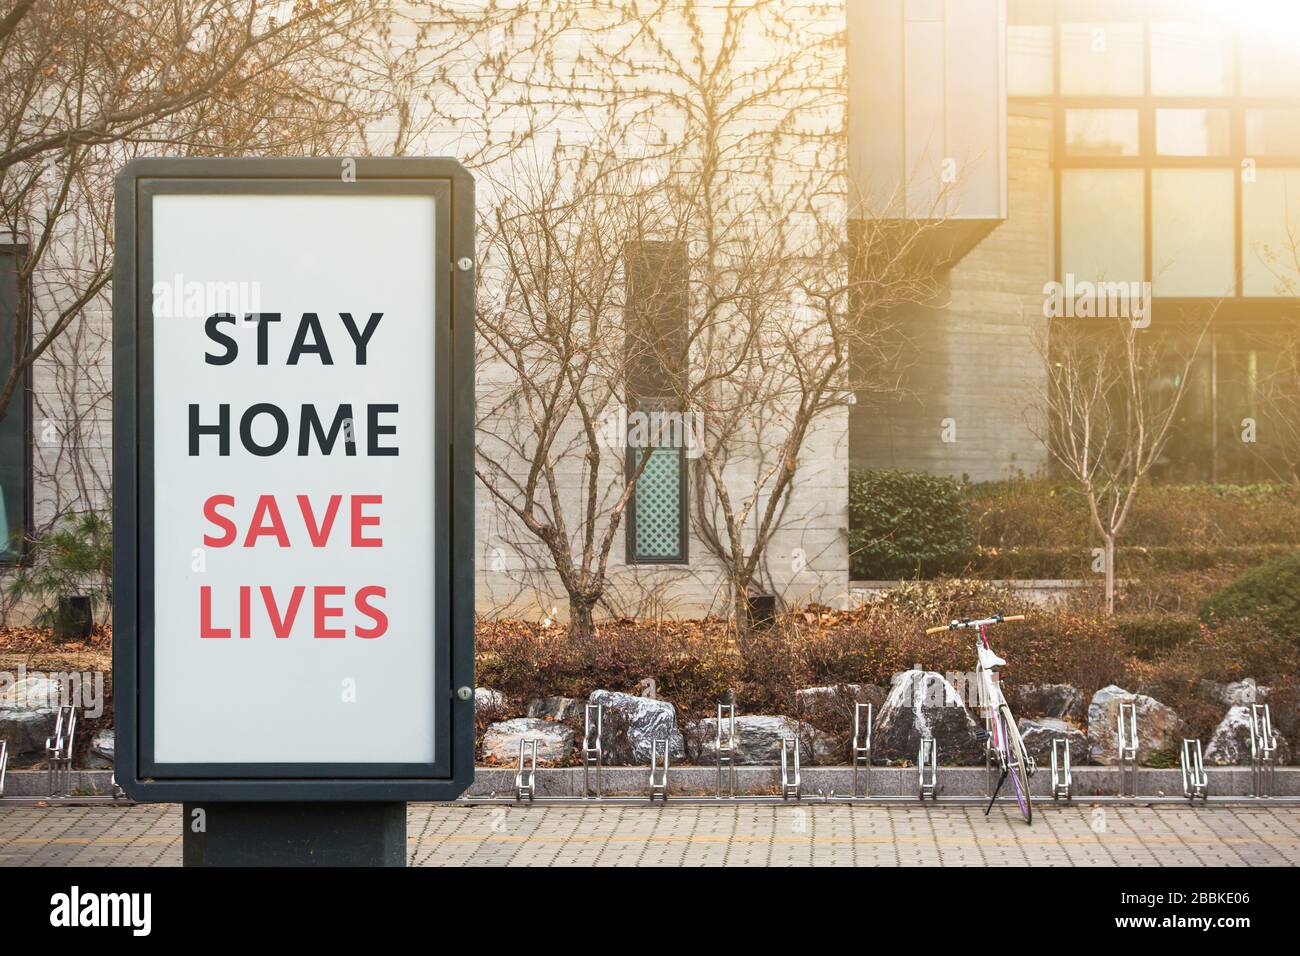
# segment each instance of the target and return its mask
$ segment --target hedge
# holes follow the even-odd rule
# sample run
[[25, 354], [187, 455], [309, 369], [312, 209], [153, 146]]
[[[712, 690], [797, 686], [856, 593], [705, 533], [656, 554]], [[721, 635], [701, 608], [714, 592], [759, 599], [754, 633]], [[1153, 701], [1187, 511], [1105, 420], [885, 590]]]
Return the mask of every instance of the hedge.
[[1300, 555], [1300, 551], [1295, 551], [1249, 570], [1231, 583], [1210, 595], [1201, 605], [1199, 613], [1202, 620], [1208, 622], [1248, 619], [1255, 621], [1278, 634], [1286, 636], [1300, 634]]
[[1194, 615], [1162, 612], [1145, 612], [1119, 615], [1114, 619], [1120, 635], [1136, 657], [1142, 660], [1154, 660], [1178, 647], [1186, 645], [1200, 637], [1201, 624]]
[[[1149, 485], [1140, 489], [1121, 536], [1121, 543], [1131, 546], [1208, 548], [1275, 545], [1300, 545], [1300, 488], [1275, 482], [1246, 485]], [[973, 544], [986, 549], [1091, 546], [1097, 539], [1083, 494], [1073, 485], [1039, 480], [1024, 480], [966, 485], [967, 501]]]
[[854, 577], [870, 579], [894, 579], [935, 574], [960, 564], [971, 543], [964, 486], [958, 480], [921, 473], [869, 469], [851, 474], [849, 489], [850, 532], [849, 537], [851, 568]]
[[[1001, 579], [1071, 579], [1093, 577], [1094, 549], [1100, 545], [1081, 493], [1068, 484], [1029, 480], [974, 484], [923, 473], [861, 469], [850, 474], [850, 573], [854, 580], [890, 580], [946, 574]], [[1152, 485], [1140, 491], [1117, 551], [1117, 572], [1122, 576], [1243, 569], [1291, 553], [1300, 542], [1300, 489], [1274, 482], [1249, 485]]]
[[[1069, 579], [1099, 576], [1092, 568], [1095, 558], [1091, 546], [1075, 547], [972, 550], [966, 553], [961, 568], [943, 569], [952, 573], [960, 571], [995, 579]], [[1226, 567], [1246, 568], [1275, 558], [1293, 549], [1285, 544], [1243, 547], [1118, 547], [1116, 554], [1116, 570], [1120, 577], [1131, 577], [1149, 574], [1207, 570]]]

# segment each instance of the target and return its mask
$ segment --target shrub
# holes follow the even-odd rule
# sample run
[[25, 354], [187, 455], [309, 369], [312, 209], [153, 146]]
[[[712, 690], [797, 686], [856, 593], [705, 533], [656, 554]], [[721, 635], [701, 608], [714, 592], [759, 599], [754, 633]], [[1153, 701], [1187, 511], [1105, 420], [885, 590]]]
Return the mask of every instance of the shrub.
[[884, 470], [865, 470], [851, 474], [849, 490], [850, 533], [849, 539], [853, 576], [860, 579], [894, 579], [930, 574], [957, 567], [970, 542], [968, 511], [963, 485], [955, 479], [920, 473]]
[[1228, 585], [1211, 594], [1202, 604], [1199, 611], [1202, 620], [1209, 622], [1247, 618], [1258, 622], [1278, 634], [1293, 635], [1297, 633], [1297, 616], [1300, 612], [1300, 550], [1252, 568]]
[[[1206, 484], [1184, 485], [1153, 484], [1143, 489], [1135, 501], [1122, 535], [1123, 544], [1151, 548], [1208, 549], [1300, 543], [1300, 488], [1279, 482], [1237, 486]], [[1071, 486], [1040, 480], [1018, 480], [967, 485], [967, 496], [974, 545], [984, 550], [1059, 548], [1088, 548], [1098, 545], [1083, 495]]]
[[1086, 502], [1081, 494], [1069, 486], [1042, 481], [1015, 480], [972, 484], [966, 488], [973, 543], [983, 551], [1001, 551], [1006, 549], [1081, 548], [1090, 545], [1096, 534], [1092, 531]]
[[1007, 588], [983, 580], [968, 578], [942, 578], [929, 581], [905, 581], [883, 593], [871, 603], [875, 607], [888, 609], [926, 622], [931, 626], [964, 617], [988, 616], [994, 613], [1012, 614], [1025, 612], [1030, 605]]
[[1240, 620], [1202, 628], [1193, 639], [1150, 661], [1135, 661], [1133, 667], [1134, 684], [1122, 686], [1148, 694], [1173, 708], [1187, 724], [1185, 735], [1207, 739], [1224, 716], [1225, 706], [1205, 693], [1202, 681], [1225, 683], [1251, 677], [1274, 688], [1270, 701], [1276, 723], [1293, 727], [1295, 711], [1289, 704], [1300, 664], [1300, 648], [1254, 621]]
[[[1117, 573], [1122, 577], [1127, 576], [1212, 570], [1235, 566], [1244, 568], [1291, 552], [1291, 546], [1267, 545], [1236, 547], [1160, 546], [1121, 546], [1117, 550], [1116, 561]], [[1095, 560], [1093, 544], [1069, 547], [988, 549], [976, 549], [968, 553], [969, 573], [995, 579], [1051, 579], [1100, 577], [1093, 568]]]
[[[926, 636], [925, 628], [954, 615], [991, 612], [1000, 607], [983, 603], [959, 606], [904, 595], [893, 606], [887, 599], [854, 612], [830, 612], [810, 624], [801, 614], [781, 615], [771, 628], [757, 630], [738, 643], [723, 618], [653, 624], [630, 621], [604, 622], [598, 639], [579, 643], [568, 638], [563, 628], [540, 628], [517, 621], [480, 621], [477, 630], [477, 681], [501, 691], [520, 707], [530, 698], [555, 695], [584, 698], [597, 688], [631, 692], [642, 678], [655, 677], [659, 696], [676, 704], [681, 721], [712, 715], [733, 690], [741, 713], [796, 714], [796, 689], [853, 682], [888, 687], [894, 674], [916, 665], [946, 673], [972, 671], [975, 665], [974, 638], [970, 631], [948, 631]], [[1130, 661], [1114, 623], [1099, 617], [1030, 609], [1027, 620], [997, 628], [992, 637], [995, 649], [1010, 661], [1005, 675], [1011, 683], [1068, 682], [1088, 694], [1109, 683], [1127, 684]], [[956, 582], [958, 589], [971, 585], [983, 595], [998, 592], [982, 582]], [[930, 582], [901, 589], [912, 595]], [[902, 609], [907, 605], [927, 609], [918, 615]], [[1003, 604], [1001, 610], [1018, 612], [1023, 608]]]
[[1140, 612], [1121, 615], [1116, 618], [1116, 625], [1124, 642], [1139, 659], [1150, 660], [1196, 639], [1200, 631], [1200, 622], [1193, 615], [1155, 612]]
[[92, 617], [111, 606], [112, 566], [112, 526], [107, 512], [90, 512], [66, 515], [51, 529], [30, 539], [27, 560], [12, 577], [6, 588], [8, 601], [15, 604], [27, 600], [35, 602], [38, 608], [33, 622], [39, 627], [53, 628], [56, 638], [63, 639], [75, 631], [77, 623], [73, 599], [81, 596], [89, 600]]
[[[1200, 605], [1207, 595], [1230, 582], [1244, 570], [1243, 566], [1226, 565], [1204, 570], [1180, 571], [1139, 575], [1118, 581], [1117, 608], [1122, 612], [1148, 612], [1163, 611], [1187, 614], [1195, 617]], [[1076, 592], [1076, 605], [1091, 601], [1094, 605], [1100, 597], [1099, 587]]]

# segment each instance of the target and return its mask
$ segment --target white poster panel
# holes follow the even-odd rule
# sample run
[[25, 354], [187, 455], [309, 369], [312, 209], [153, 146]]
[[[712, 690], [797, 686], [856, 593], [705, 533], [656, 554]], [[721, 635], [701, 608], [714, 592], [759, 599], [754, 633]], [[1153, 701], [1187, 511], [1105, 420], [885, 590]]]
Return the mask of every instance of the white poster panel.
[[435, 199], [430, 196], [390, 195], [159, 194], [153, 198], [154, 524], [154, 617], [155, 760], [161, 763], [430, 763], [434, 758], [434, 471]]

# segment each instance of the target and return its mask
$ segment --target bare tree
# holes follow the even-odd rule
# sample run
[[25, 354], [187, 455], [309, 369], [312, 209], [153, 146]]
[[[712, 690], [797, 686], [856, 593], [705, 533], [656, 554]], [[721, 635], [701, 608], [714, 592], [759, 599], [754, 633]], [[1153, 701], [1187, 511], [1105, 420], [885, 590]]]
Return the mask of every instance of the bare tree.
[[[666, 3], [626, 0], [603, 7], [559, 3], [548, 9], [565, 27], [547, 35], [551, 47], [527, 62], [505, 54], [502, 91], [527, 88], [520, 102], [531, 130], [545, 130], [550, 110], [587, 119], [552, 130], [575, 152], [622, 157], [634, 175], [619, 187], [640, 194], [640, 210], [655, 212], [623, 237], [647, 239], [673, 251], [672, 271], [686, 277], [688, 308], [680, 337], [640, 326], [632, 309], [608, 321], [613, 336], [668, 373], [655, 402], [705, 426], [689, 463], [692, 531], [722, 573], [728, 605], [740, 630], [748, 628], [748, 595], [771, 584], [765, 556], [791, 505], [801, 453], [831, 411], [844, 409], [854, 391], [887, 387], [889, 342], [885, 330], [897, 305], [932, 300], [934, 267], [920, 251], [926, 226], [879, 219], [848, 240], [844, 120], [846, 88], [842, 33], [777, 0]], [[602, 521], [617, 523], [627, 505], [637, 473], [613, 485]], [[560, 580], [571, 582], [586, 560], [571, 561], [567, 549], [552, 548]], [[610, 378], [603, 400], [618, 392], [617, 374], [628, 374], [627, 355], [602, 360]], [[610, 537], [595, 539], [591, 564], [603, 589]], [[511, 497], [517, 514], [537, 496], [526, 481]], [[592, 410], [551, 405], [549, 411], [588, 418]], [[566, 582], [572, 606], [581, 617], [592, 596], [574, 602], [575, 587]], [[567, 329], [548, 349], [568, 356]], [[537, 462], [549, 449], [533, 444], [523, 458]], [[546, 416], [540, 434], [565, 431]], [[613, 218], [602, 229], [628, 229]], [[642, 398], [626, 388], [629, 404]]]
[[922, 253], [922, 236], [938, 222], [902, 224], [888, 219], [868, 220], [853, 237], [848, 236], [845, 120], [847, 91], [842, 32], [807, 20], [807, 12], [770, 0], [727, 3], [630, 4], [614, 32], [622, 42], [599, 42], [580, 94], [602, 103], [601, 90], [617, 104], [626, 140], [638, 142], [645, 164], [662, 172], [673, 237], [683, 247], [691, 294], [684, 351], [659, 357], [666, 368], [685, 362], [675, 405], [705, 424], [691, 469], [693, 531], [724, 574], [730, 611], [738, 631], [748, 630], [750, 593], [775, 588], [767, 566], [767, 551], [789, 512], [805, 447], [832, 411], [845, 409], [855, 391], [889, 387], [893, 339], [885, 332], [898, 305], [933, 300], [935, 264]]
[[494, 37], [528, 16], [524, 7], [433, 2], [400, 5], [391, 0], [347, 0], [326, 4], [298, 4], [264, 0], [184, 0], [167, 4], [114, 0], [42, 0], [12, 3], [0, 19], [0, 242], [11, 245], [19, 298], [9, 353], [0, 373], [0, 412], [37, 367], [34, 390], [38, 524], [26, 533], [37, 536], [69, 510], [102, 508], [112, 488], [106, 430], [111, 408], [107, 342], [108, 284], [112, 268], [112, 191], [114, 174], [132, 155], [355, 155], [425, 151], [441, 130], [458, 132], [446, 146], [472, 165], [506, 153], [528, 134], [496, 122], [511, 104], [475, 100], [461, 80], [472, 73], [488, 88], [505, 64], [485, 54]]
[[627, 244], [653, 232], [653, 213], [626, 163], [582, 149], [572, 158], [553, 156], [532, 163], [522, 154], [509, 164], [509, 174], [492, 184], [497, 197], [480, 242], [478, 478], [487, 491], [541, 546], [567, 594], [570, 634], [583, 639], [594, 633], [593, 611], [607, 588], [610, 554], [635, 485], [649, 458], [648, 448], [625, 476], [618, 428], [627, 372], [633, 354], [627, 346], [625, 251]]
[[1262, 359], [1253, 387], [1255, 401], [1261, 413], [1246, 446], [1264, 466], [1279, 478], [1300, 487], [1300, 335], [1286, 328], [1261, 338], [1259, 353]]
[[0, 389], [0, 410], [5, 409], [32, 365], [104, 291], [111, 274], [111, 183], [116, 171], [133, 155], [323, 155], [374, 151], [403, 152], [430, 127], [464, 111], [448, 103], [457, 88], [450, 75], [470, 69], [438, 69], [439, 59], [476, 57], [478, 36], [519, 16], [518, 11], [464, 11], [454, 4], [430, 3], [408, 17], [390, 0], [342, 0], [332, 3], [288, 3], [277, 0], [179, 0], [167, 3], [115, 0], [17, 0], [0, 19], [0, 230], [16, 248], [20, 301], [12, 341], [12, 361]]
[[[1300, 333], [1295, 332], [1292, 317], [1268, 331], [1255, 333], [1248, 339], [1257, 350], [1258, 365], [1248, 373], [1248, 381], [1243, 384], [1261, 415], [1246, 446], [1255, 459], [1276, 476], [1293, 484], [1300, 485]], [[1283, 235], [1279, 244], [1252, 242], [1250, 252], [1273, 279], [1272, 294], [1280, 298], [1295, 298], [1300, 291], [1300, 219], [1288, 212], [1294, 207], [1289, 202], [1284, 205]]]
[[900, 337], [896, 317], [905, 306], [935, 301], [937, 265], [926, 249], [926, 238], [939, 224], [866, 219], [850, 240], [842, 223], [831, 218], [801, 232], [800, 254], [760, 272], [775, 288], [750, 302], [743, 348], [735, 352], [738, 367], [718, 376], [704, 373], [692, 379], [686, 401], [710, 410], [697, 472], [696, 523], [702, 538], [727, 572], [736, 626], [743, 633], [748, 628], [748, 594], [771, 586], [765, 555], [790, 505], [806, 445], [819, 427], [837, 427], [828, 414], [845, 408], [859, 394], [897, 390]]
[[1115, 613], [1115, 549], [1139, 491], [1161, 458], [1187, 388], [1191, 368], [1213, 318], [1213, 312], [1197, 330], [1174, 329], [1160, 337], [1127, 316], [1100, 320], [1100, 327], [1055, 320], [1038, 342], [1047, 373], [1045, 393], [1037, 398], [1037, 412], [1031, 424], [1054, 462], [1079, 486], [1087, 502], [1092, 526], [1101, 539], [1107, 614]]

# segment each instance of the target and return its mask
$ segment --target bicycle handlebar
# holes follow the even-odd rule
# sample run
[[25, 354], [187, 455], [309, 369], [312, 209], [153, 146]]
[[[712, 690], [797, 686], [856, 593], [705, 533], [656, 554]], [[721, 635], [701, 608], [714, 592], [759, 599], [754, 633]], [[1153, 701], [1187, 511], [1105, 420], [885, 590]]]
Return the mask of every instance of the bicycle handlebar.
[[945, 631], [981, 627], [1009, 621], [1025, 621], [1025, 614], [1003, 616], [999, 614], [989, 618], [974, 620], [969, 619], [955, 620], [946, 625], [929, 628], [924, 632], [928, 635]]

